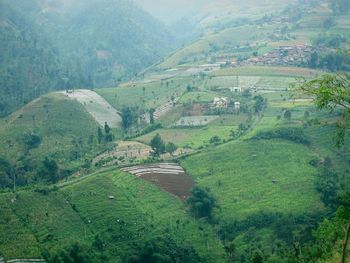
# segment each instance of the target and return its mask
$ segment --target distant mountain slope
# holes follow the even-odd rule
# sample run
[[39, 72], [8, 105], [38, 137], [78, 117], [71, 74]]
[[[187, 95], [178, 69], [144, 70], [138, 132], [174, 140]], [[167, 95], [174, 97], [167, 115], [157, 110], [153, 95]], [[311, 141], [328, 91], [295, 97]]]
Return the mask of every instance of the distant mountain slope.
[[100, 1], [94, 0], [86, 1], [80, 0], [76, 1], [66, 0], [53, 1], [47, 0], [31, 0], [16, 2], [8, 0], [0, 0], [0, 116], [6, 115], [32, 99], [47, 91], [75, 87], [91, 87], [112, 86], [122, 80], [126, 80], [144, 68], [158, 61], [173, 48], [172, 38], [163, 25], [143, 10], [127, 0]]

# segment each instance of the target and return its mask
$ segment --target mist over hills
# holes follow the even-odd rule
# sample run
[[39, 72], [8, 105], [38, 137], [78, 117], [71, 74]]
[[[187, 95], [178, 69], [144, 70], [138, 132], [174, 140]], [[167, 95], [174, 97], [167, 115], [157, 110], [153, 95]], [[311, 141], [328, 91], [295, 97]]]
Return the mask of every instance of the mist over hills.
[[165, 26], [130, 1], [125, 0], [105, 1], [70, 1], [32, 0], [16, 2], [5, 0], [0, 0], [0, 47], [1, 51], [0, 76], [0, 115], [4, 116], [30, 100], [50, 90], [83, 87], [87, 88], [111, 86], [129, 78], [144, 68], [156, 62], [174, 47], [173, 39]]

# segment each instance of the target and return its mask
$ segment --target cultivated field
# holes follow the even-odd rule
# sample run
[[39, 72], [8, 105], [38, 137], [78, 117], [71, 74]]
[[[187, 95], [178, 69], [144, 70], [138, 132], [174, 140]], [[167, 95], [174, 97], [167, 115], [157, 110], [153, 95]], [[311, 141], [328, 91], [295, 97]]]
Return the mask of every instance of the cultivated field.
[[75, 90], [71, 93], [61, 92], [70, 98], [76, 100], [82, 104], [87, 111], [96, 121], [98, 123], [103, 127], [106, 121], [111, 128], [115, 128], [120, 127], [121, 119], [119, 112], [112, 107], [107, 101], [95, 92], [90, 90]]
[[[41, 258], [41, 252], [49, 249], [51, 254], [77, 241], [87, 246], [91, 246], [97, 236], [104, 242], [103, 257], [103, 262], [120, 262], [126, 250], [132, 252], [136, 245], [142, 245], [146, 241], [166, 233], [177, 242], [191, 246], [202, 256], [210, 262], [218, 262], [218, 259], [223, 259], [223, 249], [207, 223], [193, 220], [185, 211], [184, 204], [178, 199], [174, 198], [153, 185], [130, 174], [113, 170], [101, 173], [46, 194], [33, 191], [22, 191], [17, 193], [17, 199], [12, 205], [10, 201], [12, 194], [0, 194], [0, 206], [6, 208], [6, 218], [2, 216], [0, 220], [8, 220], [8, 224], [0, 224], [6, 234], [0, 240], [0, 250], [5, 259], [24, 257]], [[100, 261], [99, 257], [92, 260]], [[9, 224], [14, 228], [9, 228]]]
[[178, 197], [183, 200], [185, 200], [189, 197], [191, 188], [194, 186], [194, 182], [192, 178], [186, 175], [182, 167], [177, 164], [171, 163], [159, 163], [161, 164], [143, 165], [136, 166], [124, 168], [123, 167], [122, 171], [130, 173], [140, 178], [151, 182], [155, 184], [164, 190]]

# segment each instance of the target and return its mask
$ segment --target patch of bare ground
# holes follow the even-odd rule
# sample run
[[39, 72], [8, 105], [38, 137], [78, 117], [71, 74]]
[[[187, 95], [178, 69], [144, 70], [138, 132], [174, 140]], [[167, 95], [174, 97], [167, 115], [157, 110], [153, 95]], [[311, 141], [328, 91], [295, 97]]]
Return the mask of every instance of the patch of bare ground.
[[142, 179], [153, 183], [161, 188], [166, 191], [180, 198], [180, 199], [185, 200], [189, 197], [191, 188], [193, 188], [195, 184], [194, 180], [189, 176], [187, 175], [181, 166], [175, 163], [161, 163], [157, 164], [141, 165], [131, 167], [123, 168], [122, 171], [130, 173]]

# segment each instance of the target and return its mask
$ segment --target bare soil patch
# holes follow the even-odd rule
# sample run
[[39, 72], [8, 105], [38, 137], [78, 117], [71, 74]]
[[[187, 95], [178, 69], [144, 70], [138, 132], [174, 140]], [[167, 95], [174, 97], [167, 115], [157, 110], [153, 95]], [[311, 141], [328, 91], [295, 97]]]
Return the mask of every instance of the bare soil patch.
[[143, 165], [125, 168], [121, 169], [125, 172], [128, 172], [142, 179], [153, 183], [161, 188], [166, 191], [178, 197], [183, 200], [187, 199], [189, 197], [191, 188], [194, 188], [195, 183], [192, 177], [188, 176], [180, 165], [173, 163], [158, 163], [160, 164]]

